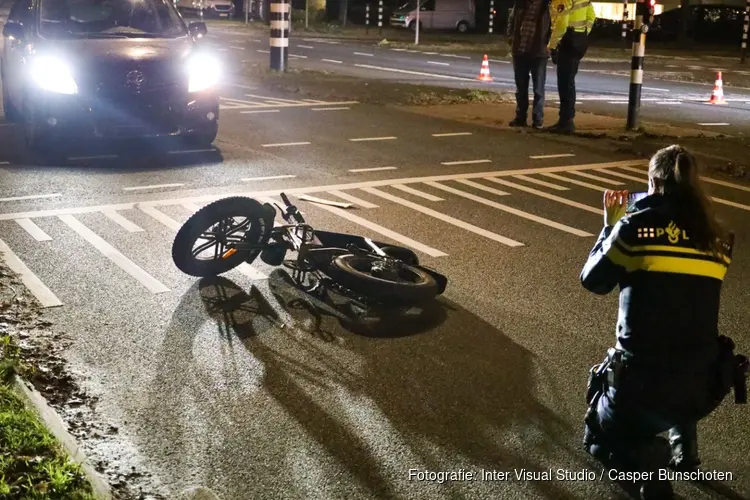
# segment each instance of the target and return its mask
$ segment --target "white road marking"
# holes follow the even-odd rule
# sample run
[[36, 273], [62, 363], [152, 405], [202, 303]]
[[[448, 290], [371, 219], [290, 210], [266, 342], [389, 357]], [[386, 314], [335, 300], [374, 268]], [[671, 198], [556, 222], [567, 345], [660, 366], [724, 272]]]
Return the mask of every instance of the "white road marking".
[[351, 108], [347, 107], [331, 107], [327, 108], [312, 108], [312, 111], [327, 111], [344, 110], [348, 110]]
[[480, 160], [475, 160], [457, 161], [445, 162], [441, 162], [441, 165], [450, 166], [456, 165], [473, 164], [487, 163], [491, 163], [492, 161], [488, 159], [482, 159]]
[[469, 136], [473, 134], [470, 132], [457, 132], [455, 133], [440, 133], [432, 134], [433, 137], [445, 137], [464, 136]]
[[523, 191], [570, 206], [601, 215], [602, 213], [602, 208], [587, 205], [541, 191], [501, 179], [497, 178], [488, 178], [487, 180]]
[[278, 175], [274, 176], [267, 176], [247, 178], [241, 178], [240, 180], [243, 182], [249, 182], [260, 181], [280, 179], [293, 178], [297, 177], [294, 175]]
[[446, 57], [456, 58], [465, 59], [471, 59], [471, 57], [467, 56], [458, 55], [452, 54], [440, 54], [441, 56]]
[[608, 104], [629, 104], [629, 102], [627, 101], [609, 101]]
[[670, 92], [670, 90], [661, 88], [648, 87], [645, 86], [641, 89], [654, 91], [661, 92]]
[[383, 167], [366, 168], [358, 169], [351, 169], [347, 171], [353, 173], [368, 172], [381, 171], [392, 170], [396, 170], [397, 168], [398, 167], [390, 166], [387, 166]]
[[375, 55], [371, 53], [370, 53], [353, 52], [354, 55], [366, 56], [371, 57]]
[[537, 179], [535, 178], [523, 175], [517, 175], [512, 177], [513, 178], [536, 184], [556, 190], [560, 191], [564, 191], [569, 190], [569, 188]]
[[291, 142], [289, 143], [281, 143], [263, 144], [262, 147], [277, 147], [296, 146], [309, 145], [312, 143], [308, 142]]
[[22, 219], [16, 219], [16, 222], [31, 236], [37, 241], [50, 241], [53, 239], [46, 233], [29, 218], [24, 218]]
[[169, 292], [169, 289], [99, 236], [71, 215], [60, 215], [59, 218], [62, 221], [113, 263], [143, 285], [153, 293], [160, 293]]
[[511, 64], [511, 61], [503, 60], [492, 59], [488, 59], [489, 62], [500, 63], [507, 64]]
[[261, 53], [265, 53], [267, 54], [271, 52], [269, 50], [261, 49], [257, 49], [257, 52]]
[[326, 59], [322, 59], [322, 61], [327, 62], [339, 64], [342, 64], [342, 61], [338, 60]]
[[449, 66], [450, 64], [451, 63], [441, 62], [431, 61], [427, 61], [428, 64], [430, 64], [444, 66]]
[[568, 157], [573, 157], [576, 155], [572, 154], [554, 154], [550, 155], [541, 155], [531, 156], [528, 158], [533, 159], [550, 159]]
[[[145, 213], [174, 231], [179, 231], [182, 225], [177, 221], [155, 208], [150, 206], [140, 206], [139, 208]], [[253, 268], [248, 263], [244, 263], [237, 266], [236, 270], [252, 279], [267, 279], [267, 276], [261, 272]], [[183, 206], [187, 205], [190, 206], [192, 202], [181, 203]], [[193, 208], [184, 207], [189, 209]]]
[[38, 199], [58, 197], [62, 196], [62, 193], [53, 193], [55, 194], [32, 195], [20, 196], [16, 197], [0, 198], [0, 202], [19, 201], [25, 200]]
[[272, 109], [268, 110], [256, 110], [242, 111], [239, 113], [244, 114], [267, 113], [271, 113], [280, 112], [280, 110], [278, 109]]
[[62, 306], [62, 303], [56, 296], [25, 264], [11, 249], [1, 238], [0, 240], [0, 257], [12, 271], [18, 274], [26, 288], [34, 295], [44, 309], [45, 308]]
[[698, 125], [703, 126], [730, 126], [730, 124], [728, 123], [698, 123]]
[[146, 190], [153, 189], [170, 188], [181, 187], [185, 185], [181, 183], [173, 183], [171, 184], [167, 184], [151, 185], [141, 186], [125, 187], [121, 189], [124, 191], [131, 191]]
[[387, 140], [394, 140], [398, 138], [394, 136], [386, 136], [384, 137], [372, 137], [356, 138], [352, 138], [348, 141], [355, 142], [378, 141]]
[[245, 94], [246, 97], [250, 97], [254, 98], [263, 99], [269, 101], [275, 101], [282, 104], [286, 103], [295, 104], [300, 103], [300, 101], [294, 100], [275, 97], [264, 96], [251, 94]]
[[595, 175], [586, 172], [574, 171], [567, 172], [567, 173], [578, 176], [587, 178], [608, 184], [615, 185], [624, 185], [623, 182]]
[[378, 208], [378, 206], [372, 203], [352, 195], [339, 190], [334, 190], [327, 192], [342, 199], [350, 202], [363, 208]]
[[433, 195], [428, 193], [423, 192], [409, 186], [401, 184], [397, 184], [389, 187], [397, 189], [428, 200], [436, 202], [440, 201], [444, 201], [444, 199]]
[[370, 230], [400, 243], [403, 245], [424, 253], [433, 257], [443, 257], [449, 255], [444, 252], [421, 243], [401, 234], [358, 216], [344, 209], [336, 207], [324, 205], [316, 205], [316, 207], [326, 210], [343, 218]]
[[642, 178], [637, 177], [606, 169], [598, 169], [599, 172], [603, 172], [613, 176], [638, 182], [647, 182], [647, 173], [643, 173], [644, 177]]
[[393, 202], [407, 207], [424, 214], [487, 238], [505, 245], [512, 247], [517, 247], [524, 246], [524, 244], [501, 235], [492, 232], [461, 220], [412, 202], [377, 189], [368, 187], [369, 188], [362, 188], [362, 190]]
[[101, 211], [104, 215], [127, 231], [130, 232], [144, 232], [144, 230], [120, 214], [116, 211], [111, 209], [105, 209]]
[[308, 49], [312, 49], [314, 48], [313, 46], [303, 45], [297, 45], [297, 47], [302, 48]]
[[391, 72], [421, 76], [431, 77], [452, 80], [464, 81], [468, 81], [475, 82], [476, 80], [471, 78], [463, 77], [458, 77], [431, 73], [421, 72], [392, 68], [369, 65], [361, 64], [355, 64], [354, 66], [366, 69], [370, 69]]
[[[0, 165], [7, 165], [10, 163], [7, 161], [0, 161]], [[2, 125], [6, 125], [8, 124], [4, 124]]]
[[729, 206], [745, 210], [750, 211], [750, 206], [731, 201], [715, 197], [711, 197], [712, 201]]
[[707, 177], [700, 177], [703, 181], [714, 184], [732, 188], [748, 192], [750, 192], [750, 187], [737, 184], [725, 181], [723, 181]]
[[168, 154], [194, 154], [199, 153], [214, 152], [217, 150], [213, 148], [209, 149], [204, 149], [182, 150], [178, 150], [168, 151]]
[[210, 202], [230, 196], [271, 196], [278, 195], [282, 191], [289, 194], [302, 193], [312, 194], [334, 190], [345, 190], [358, 189], [366, 187], [378, 187], [398, 184], [466, 179], [479, 179], [489, 177], [505, 177], [515, 175], [528, 175], [544, 173], [558, 173], [563, 172], [570, 173], [587, 170], [628, 166], [643, 166], [647, 164], [647, 159], [614, 162], [572, 165], [554, 166], [533, 168], [445, 174], [417, 177], [372, 180], [321, 186], [314, 186], [294, 188], [279, 188], [260, 191], [241, 191], [232, 193], [212, 194], [181, 198], [163, 199], [138, 202], [126, 202], [115, 204], [64, 208], [12, 213], [0, 213], [0, 220], [11, 220], [19, 218], [29, 218], [55, 216], [63, 214], [97, 213], [104, 209], [123, 210], [129, 210], [134, 208], [172, 206], [190, 202]]
[[[435, 182], [427, 182], [426, 184], [431, 186], [471, 200], [512, 214], [568, 233], [583, 237], [593, 236], [593, 234], [529, 213], [476, 195]], [[597, 211], [601, 214], [601, 209]]]
[[463, 179], [457, 179], [456, 182], [487, 192], [494, 194], [498, 196], [507, 196], [511, 194], [491, 187], [489, 187], [474, 181]]
[[680, 101], [659, 101], [661, 102], [656, 102], [657, 105], [680, 105], [683, 103]]
[[608, 188], [581, 181], [570, 179], [560, 175], [552, 173], [543, 173], [539, 175], [542, 175], [551, 178], [567, 182], [576, 185], [603, 192], [608, 190]]
[[186, 203], [182, 205], [185, 209], [186, 209], [192, 214], [193, 214], [200, 210], [202, 207], [197, 204], [193, 203]]
[[288, 54], [288, 57], [292, 58], [305, 59], [309, 57], [304, 55]]
[[254, 39], [250, 41], [257, 43], [261, 43], [264, 41], [260, 40]]
[[247, 50], [243, 47], [235, 46], [230, 46], [230, 48], [237, 50]]
[[436, 55], [439, 53], [435, 52], [423, 52], [423, 54], [428, 55]]
[[256, 87], [244, 85], [243, 84], [229, 83], [229, 85], [240, 88], [251, 90], [255, 88]]

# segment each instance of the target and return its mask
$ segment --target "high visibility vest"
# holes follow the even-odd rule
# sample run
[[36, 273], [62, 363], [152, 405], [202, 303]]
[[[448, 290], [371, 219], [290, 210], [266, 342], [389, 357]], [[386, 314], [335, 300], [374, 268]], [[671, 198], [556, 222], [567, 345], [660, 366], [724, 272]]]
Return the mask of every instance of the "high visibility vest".
[[551, 50], [557, 48], [562, 38], [569, 28], [579, 32], [590, 33], [596, 18], [593, 6], [590, 0], [552, 0], [550, 3], [550, 13], [552, 24], [552, 32], [548, 46]]

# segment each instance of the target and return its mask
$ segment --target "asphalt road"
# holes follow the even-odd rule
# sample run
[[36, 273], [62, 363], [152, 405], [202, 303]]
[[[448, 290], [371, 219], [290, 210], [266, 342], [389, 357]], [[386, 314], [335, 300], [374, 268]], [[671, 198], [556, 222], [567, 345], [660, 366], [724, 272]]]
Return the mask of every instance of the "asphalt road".
[[[642, 163], [612, 151], [599, 151], [551, 136], [491, 130], [357, 104], [306, 102], [246, 84], [226, 86], [216, 151], [173, 150], [160, 158], [122, 154], [116, 158], [79, 158], [66, 166], [26, 167], [15, 127], [0, 127], [0, 205], [0, 238], [5, 260], [25, 273], [25, 281], [47, 307], [46, 317], [74, 340], [66, 354], [78, 378], [98, 399], [97, 418], [120, 429], [118, 435], [85, 443], [92, 454], [114, 453], [122, 464], [153, 473], [142, 484], [147, 491], [170, 494], [197, 483], [211, 487], [225, 500], [300, 498], [618, 498], [620, 489], [599, 476], [601, 469], [579, 449], [586, 374], [613, 342], [618, 298], [586, 294], [577, 277], [601, 224], [601, 192], [608, 187], [645, 188]], [[334, 211], [303, 201], [299, 206], [315, 227], [362, 234], [415, 247], [423, 261], [449, 275], [450, 284], [444, 296], [420, 315], [357, 327], [315, 301], [300, 298], [284, 279], [284, 272], [261, 263], [227, 273], [221, 283], [208, 283], [180, 274], [169, 256], [175, 230], [197, 207], [229, 193], [274, 197], [281, 191], [356, 202], [356, 208]], [[738, 233], [736, 256], [725, 285], [721, 327], [747, 353], [750, 347], [747, 282], [750, 278], [750, 188], [741, 184], [707, 184], [723, 220]], [[725, 486], [743, 496], [750, 495], [748, 409], [726, 404], [700, 426], [704, 467], [735, 474]], [[510, 480], [422, 481], [409, 476], [411, 469], [435, 471], [510, 471]], [[591, 471], [598, 477], [589, 481], [518, 481], [513, 470], [549, 470]], [[687, 482], [675, 486], [685, 499], [718, 498]], [[220, 292], [234, 299], [217, 304]]]
[[[310, 68], [372, 78], [427, 82], [443, 85], [515, 91], [511, 60], [490, 57], [489, 64], [493, 82], [476, 82], [482, 63], [482, 55], [461, 53], [447, 54], [383, 46], [377, 47], [371, 43], [330, 39], [294, 37], [290, 40], [289, 67]], [[742, 135], [750, 132], [750, 89], [723, 89], [727, 105], [709, 105], [705, 102], [711, 97], [714, 81], [708, 81], [704, 84], [672, 82], [649, 77], [649, 72], [674, 71], [662, 63], [647, 61], [643, 88], [641, 115], [643, 121], [664, 122], [722, 133]], [[619, 63], [583, 61], [577, 81], [578, 107], [581, 111], [626, 117], [627, 113], [630, 59], [626, 57]], [[238, 64], [244, 60], [268, 57], [268, 40], [258, 36], [257, 32], [216, 28], [212, 26], [207, 41]], [[548, 101], [553, 104], [559, 103], [554, 65], [549, 63], [546, 88]], [[557, 119], [555, 117], [546, 117], [549, 126]], [[695, 61], [684, 61], [687, 66]]]

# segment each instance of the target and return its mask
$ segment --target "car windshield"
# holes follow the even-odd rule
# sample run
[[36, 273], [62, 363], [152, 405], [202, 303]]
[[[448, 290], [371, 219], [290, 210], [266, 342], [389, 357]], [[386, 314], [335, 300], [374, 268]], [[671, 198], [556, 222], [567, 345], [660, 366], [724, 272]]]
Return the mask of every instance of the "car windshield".
[[170, 38], [186, 35], [185, 27], [176, 11], [165, 0], [42, 0], [40, 7], [40, 35], [49, 38]]

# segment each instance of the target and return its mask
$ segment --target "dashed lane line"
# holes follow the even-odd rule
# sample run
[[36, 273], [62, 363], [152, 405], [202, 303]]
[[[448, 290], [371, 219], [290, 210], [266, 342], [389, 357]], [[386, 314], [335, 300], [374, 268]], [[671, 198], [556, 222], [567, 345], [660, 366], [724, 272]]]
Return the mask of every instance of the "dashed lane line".
[[437, 74], [433, 73], [422, 72], [392, 68], [363, 64], [356, 64], [353, 66], [367, 69], [371, 69], [375, 70], [420, 76], [432, 77], [450, 80], [467, 81], [475, 82], [476, 80], [471, 78]]
[[569, 157], [573, 157], [576, 155], [572, 154], [553, 154], [549, 155], [541, 155], [531, 156], [528, 158], [533, 159], [551, 159]]
[[393, 195], [373, 187], [362, 188], [363, 191], [388, 200], [437, 219], [463, 229], [469, 231], [497, 242], [512, 247], [519, 247], [525, 245], [522, 243], [455, 218], [442, 213]]
[[288, 54], [288, 57], [293, 58], [302, 59], [306, 59], [309, 57], [304, 55]]
[[25, 286], [37, 299], [43, 308], [58, 307], [64, 305], [53, 292], [28, 268], [4, 241], [0, 238], [0, 259], [4, 261], [9, 268], [18, 275]]
[[287, 175], [264, 176], [259, 177], [243, 178], [239, 179], [243, 182], [250, 182], [261, 181], [272, 180], [283, 179], [296, 178], [296, 176], [291, 174]]
[[471, 60], [470, 59], [472, 57], [459, 55], [451, 54], [440, 54], [441, 56], [446, 57]]
[[507, 64], [511, 64], [511, 61], [494, 59], [488, 59], [489, 62]]
[[173, 183], [171, 184], [165, 184], [151, 185], [139, 186], [125, 187], [121, 189], [124, 191], [129, 191], [127, 192], [134, 191], [154, 189], [172, 188], [181, 187], [185, 185], [181, 183]]
[[697, 123], [698, 125], [703, 126], [730, 126], [730, 124], [728, 123]]
[[314, 48], [313, 46], [303, 45], [297, 45], [297, 47], [302, 48], [308, 49], [312, 49]]
[[246, 50], [245, 47], [234, 46], [230, 46], [230, 48], [237, 50]]
[[380, 171], [395, 170], [398, 168], [394, 166], [386, 166], [384, 167], [363, 168], [357, 169], [349, 169], [348, 172], [355, 173]]
[[288, 143], [279, 143], [263, 144], [262, 147], [287, 147], [298, 146], [309, 145], [312, 143], [308, 142], [290, 142]]
[[395, 140], [398, 138], [394, 136], [384, 136], [382, 137], [370, 137], [354, 138], [350, 138], [349, 141], [354, 142], [359, 142], [378, 141], [391, 140]]
[[435, 133], [431, 135], [434, 137], [445, 137], [464, 136], [469, 136], [473, 134], [470, 132], [456, 132], [454, 133]]
[[[471, 200], [512, 214], [571, 234], [582, 237], [589, 237], [594, 235], [592, 234], [570, 226], [511, 207], [488, 199], [435, 182], [428, 182], [424, 184], [434, 187]], [[597, 211], [601, 214], [601, 208]]]
[[352, 109], [349, 107], [330, 107], [326, 108], [313, 108], [310, 110], [315, 111], [330, 111], [347, 110]]
[[275, 113], [280, 112], [280, 109], [263, 109], [259, 110], [252, 110], [242, 111], [239, 113], [244, 114], [248, 114], [269, 113]]
[[493, 161], [489, 159], [480, 159], [478, 160], [473, 160], [455, 161], [441, 162], [441, 165], [448, 166], [471, 164], [491, 163]]
[[54, 193], [52, 194], [32, 195], [20, 196], [14, 197], [0, 198], [0, 202], [5, 202], [18, 201], [38, 199], [42, 199], [58, 197], [63, 195], [60, 193]]
[[322, 59], [322, 61], [332, 63], [338, 64], [342, 64], [344, 62], [340, 60], [324, 59]]
[[271, 53], [270, 52], [269, 50], [261, 49], [257, 49], [257, 52], [267, 54]]
[[352, 53], [355, 55], [371, 57], [374, 57], [374, 54], [370, 53], [354, 52]]
[[101, 253], [105, 257], [145, 287], [154, 294], [169, 292], [169, 289], [107, 242], [102, 238], [80, 222], [72, 215], [61, 215], [57, 217]]
[[427, 61], [428, 64], [430, 64], [444, 66], [450, 66], [450, 63], [444, 62], [431, 61]]

